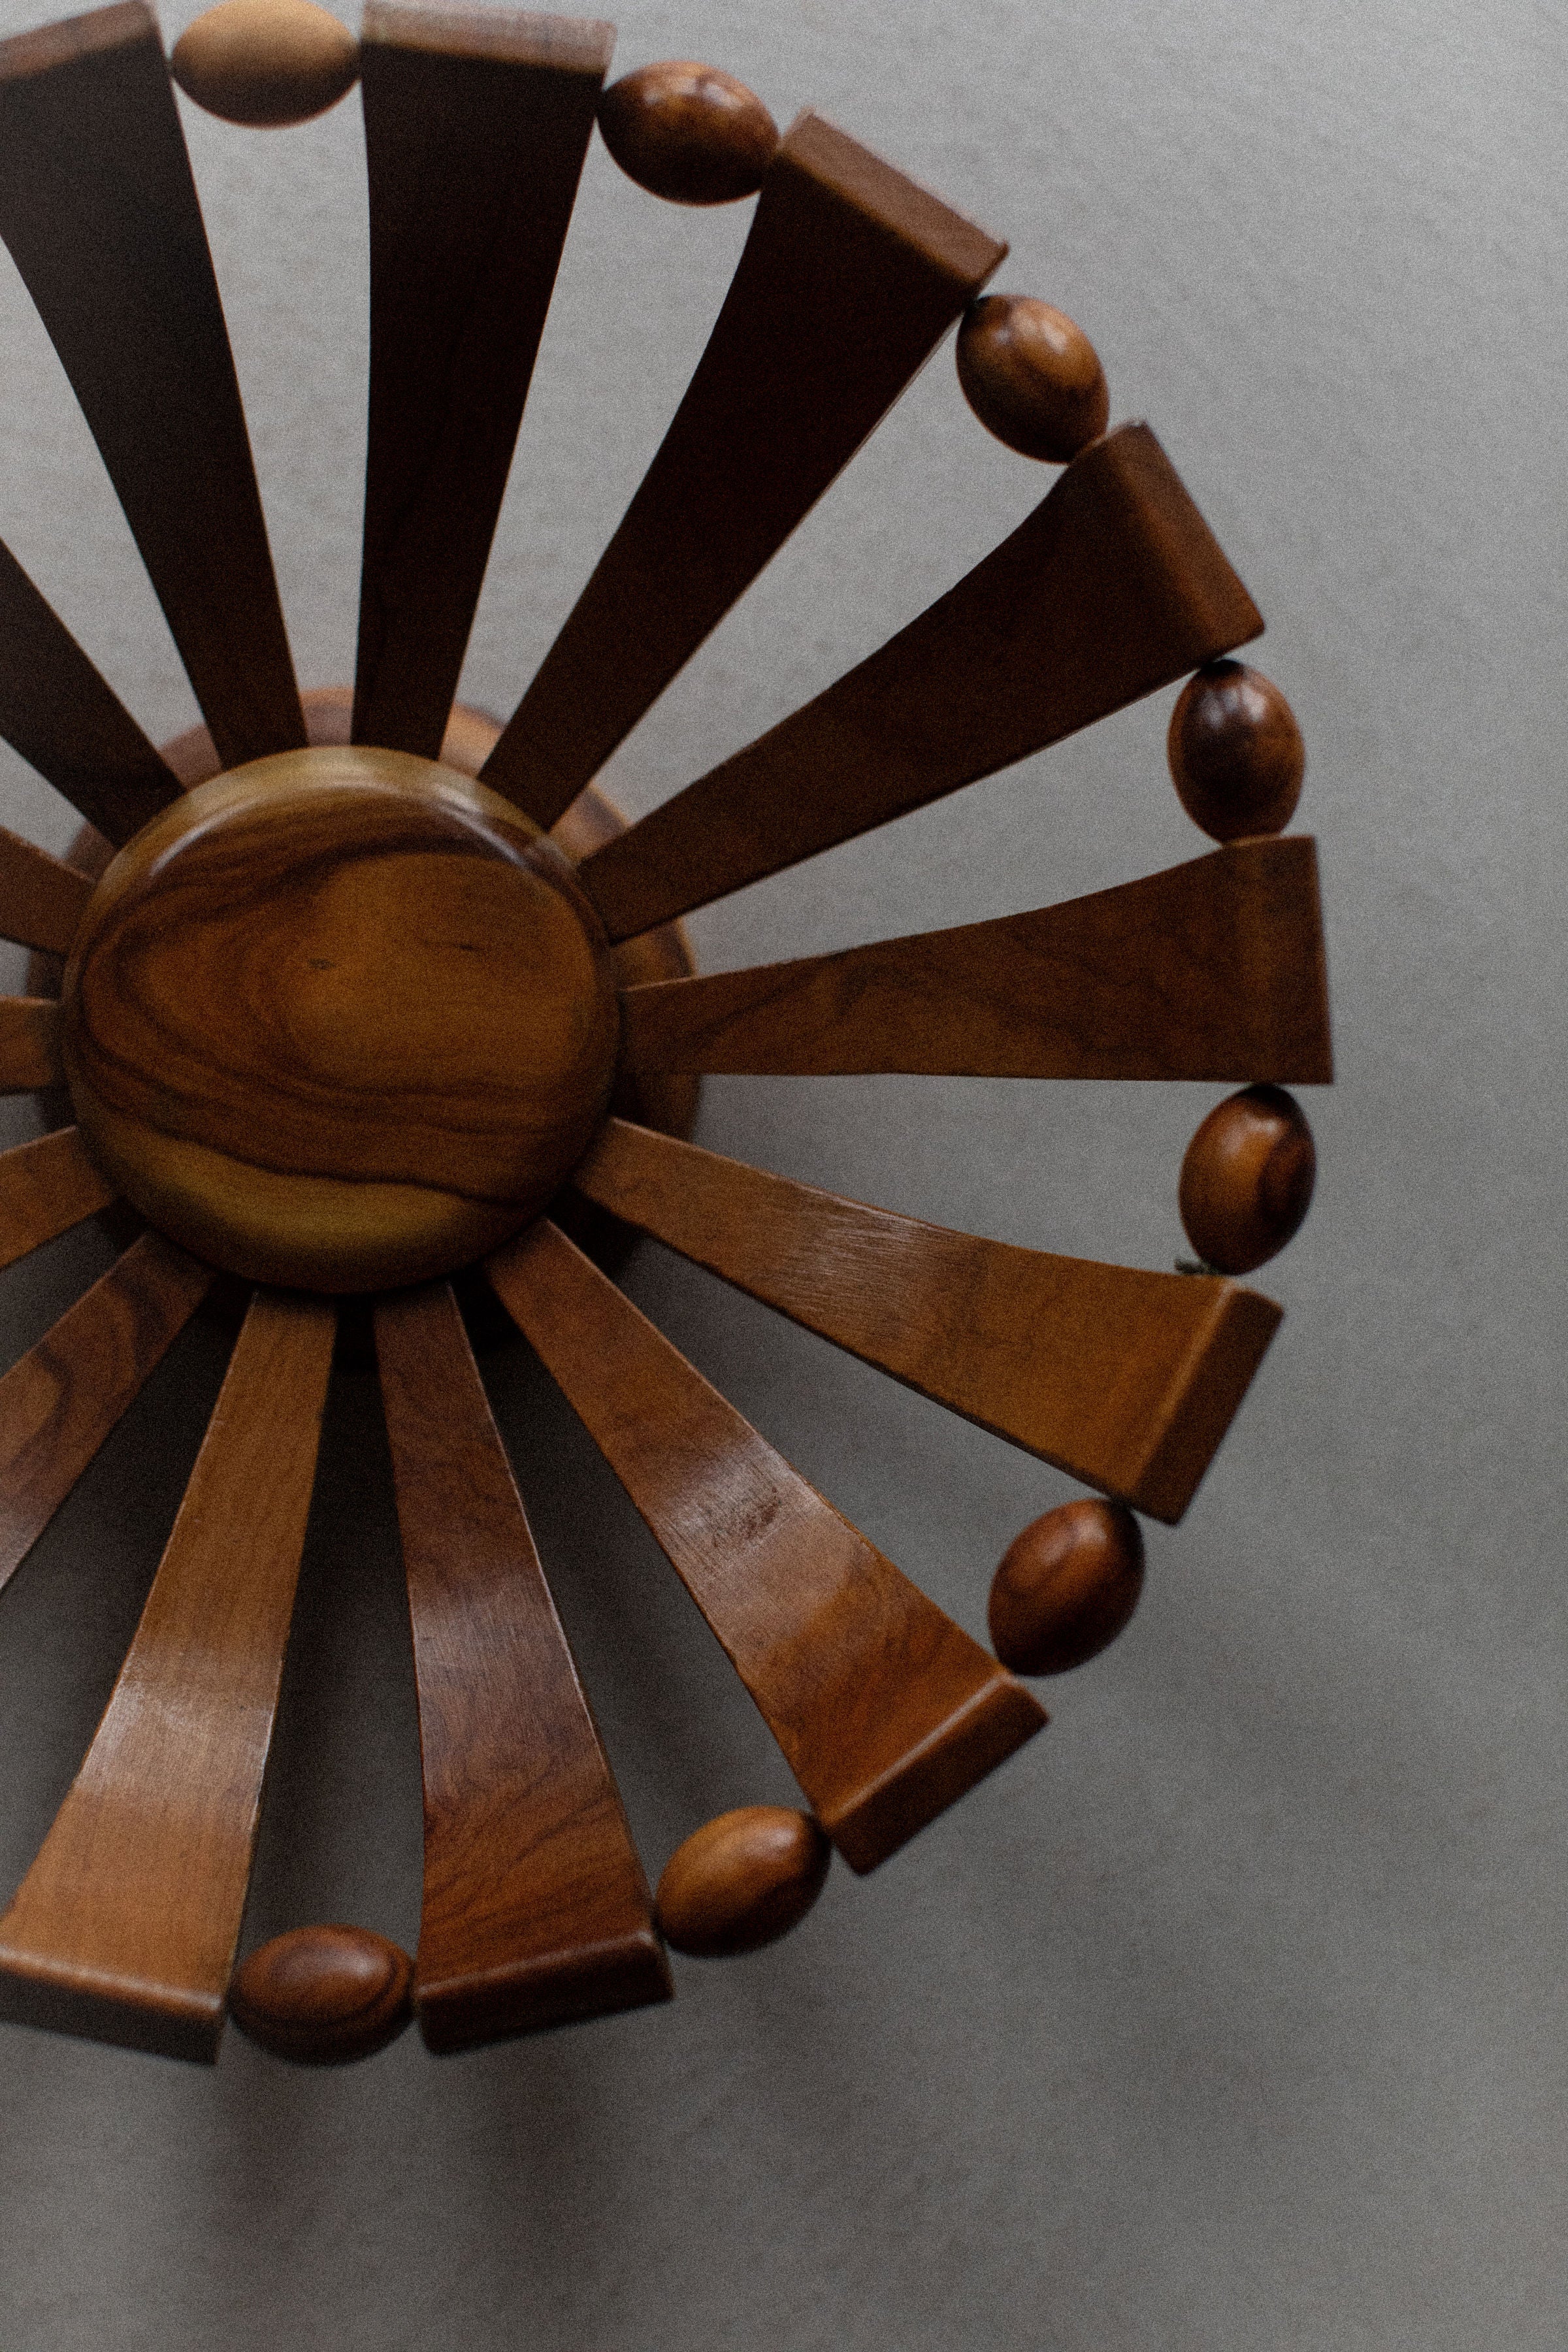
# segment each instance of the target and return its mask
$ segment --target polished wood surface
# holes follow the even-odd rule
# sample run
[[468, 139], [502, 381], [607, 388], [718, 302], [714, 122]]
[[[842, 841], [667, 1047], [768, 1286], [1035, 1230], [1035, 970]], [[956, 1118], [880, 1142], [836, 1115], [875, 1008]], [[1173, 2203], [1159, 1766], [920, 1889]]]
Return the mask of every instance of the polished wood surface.
[[1231, 659], [1208, 663], [1189, 680], [1173, 709], [1167, 738], [1168, 761], [1184, 807], [1200, 827], [1218, 841], [1281, 832], [1297, 808], [1305, 771], [1305, 747], [1293, 711], [1281, 691], [1257, 669]]
[[1131, 1510], [1112, 1504], [1085, 1498], [1058, 1507], [1029, 1524], [1009, 1547], [995, 1574], [989, 1599], [988, 1623], [997, 1657], [1016, 1673], [1031, 1675], [1053, 1675], [1075, 1669], [1100, 1653], [1120, 1634], [1133, 1615], [1143, 1584], [1144, 1554], [1142, 1532]]
[[71, 1097], [92, 1150], [149, 1221], [212, 1262], [250, 1278], [338, 1292], [414, 1280], [468, 1263], [544, 1204], [597, 1129], [614, 1076], [617, 1023], [607, 948], [566, 862], [514, 809], [468, 779], [408, 755], [360, 749], [318, 749], [254, 764], [196, 789], [144, 831], [100, 886], [73, 951], [63, 1005]]
[[1239, 843], [1173, 869], [1040, 910], [771, 966], [632, 989], [623, 997], [624, 1057], [634, 1069], [797, 1074], [900, 1072], [1073, 1078], [1268, 1079], [1325, 1084], [1332, 1076], [1327, 993], [1314, 843], [1296, 837]]
[[1205, 1118], [1187, 1148], [1180, 1177], [1179, 1202], [1184, 1227], [1202, 1261], [1228, 1274], [1245, 1273], [1265, 1263], [1287, 1244], [1302, 1224], [1312, 1200], [1316, 1173], [1315, 1145], [1305, 1116], [1291, 1096], [1279, 1086], [1254, 1086], [1226, 1099]]
[[367, 2057], [389, 2044], [411, 2021], [413, 1966], [408, 1955], [387, 1938], [360, 1927], [319, 1924], [289, 1930], [252, 1951], [236, 1972], [228, 1995], [230, 2015], [247, 2037], [278, 2056], [305, 2064], [337, 2064]]
[[67, 953], [91, 894], [91, 883], [79, 870], [0, 827], [0, 938], [46, 952]]
[[63, 1076], [58, 1034], [59, 1017], [57, 1004], [47, 1000], [26, 998], [0, 998], [0, 1094], [22, 1092], [59, 1085]]
[[961, 386], [973, 411], [994, 435], [1015, 451], [1038, 460], [1064, 465], [1105, 432], [1109, 417], [1109, 392], [1099, 355], [1082, 328], [1054, 306], [1026, 296], [987, 295], [972, 306], [959, 331], [955, 359]]
[[817, 698], [658, 809], [584, 866], [583, 879], [616, 940], [690, 909], [882, 824], [1043, 749], [1260, 632], [1262, 620], [1147, 426], [1125, 425], [1078, 457], [1024, 524], [921, 616]]
[[335, 1311], [323, 1303], [262, 1294], [253, 1302], [139, 1627], [90, 1749], [45, 1843], [0, 1925], [0, 2016], [191, 2059], [215, 2060], [251, 1864], [260, 1797], [312, 1486], [335, 1329]]
[[425, 1794], [425, 1885], [414, 1998], [426, 2044], [442, 2052], [664, 1999], [671, 1990], [647, 1885], [450, 1287], [443, 1284], [379, 1303], [375, 1328], [412, 1619]]
[[1005, 254], [1005, 247], [842, 133], [808, 112], [792, 125], [769, 165], [746, 246], [704, 354], [641, 487], [484, 771], [484, 779], [547, 826], [570, 804], [822, 495]]
[[354, 740], [437, 758], [456, 689], [614, 36], [611, 26], [567, 17], [367, 0], [363, 19], [363, 91], [369, 189], [371, 254], [370, 398]]
[[727, 1811], [706, 1823], [678, 1848], [661, 1874], [658, 1895], [658, 1917], [671, 1947], [695, 1958], [731, 1957], [760, 1948], [787, 1934], [813, 1906], [825, 1883], [833, 1851], [829, 1841], [813, 1817], [784, 1807], [754, 1806]]
[[77, 1128], [67, 1128], [0, 1153], [0, 1270], [10, 1265], [28, 1253], [110, 1205], [117, 1196], [114, 1185], [108, 1181], [85, 1149]]
[[219, 118], [245, 127], [284, 127], [315, 117], [340, 100], [353, 86], [359, 73], [359, 44], [346, 27], [312, 0], [222, 0], [186, 27], [170, 55], [173, 78], [192, 100]]
[[204, 714], [227, 765], [304, 743], [302, 720], [223, 313], [156, 20], [142, 0], [128, 0], [0, 43], [0, 228], [69, 378], [120, 499]]
[[496, 1292], [563, 1391], [741, 1675], [826, 1832], [856, 1871], [872, 1869], [1037, 1730], [1046, 1718], [1036, 1702], [826, 1502], [695, 1370], [611, 1283], [546, 1219], [486, 1262]]
[[692, 60], [671, 60], [643, 67], [621, 79], [603, 94], [598, 111], [599, 126], [608, 150], [623, 171], [647, 192], [677, 203], [703, 206], [737, 200], [758, 191], [778, 143], [777, 125], [761, 100], [733, 75]]

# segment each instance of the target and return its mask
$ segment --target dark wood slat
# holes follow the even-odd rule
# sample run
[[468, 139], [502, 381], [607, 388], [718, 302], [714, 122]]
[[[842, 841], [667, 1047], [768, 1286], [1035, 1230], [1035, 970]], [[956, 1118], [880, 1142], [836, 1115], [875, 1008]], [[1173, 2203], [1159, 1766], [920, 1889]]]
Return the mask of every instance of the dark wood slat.
[[[47, 952], [67, 955], [94, 885], [83, 873], [6, 830], [0, 827], [0, 938]], [[4, 624], [0, 621], [0, 644], [4, 644]]]
[[141, 0], [127, 1], [0, 43], [0, 227], [83, 408], [226, 766], [305, 743], [305, 733], [222, 308], [156, 20]]
[[1129, 424], [1079, 456], [1022, 526], [921, 616], [817, 698], [659, 808], [584, 866], [582, 876], [614, 940], [631, 935], [847, 840], [1047, 747], [1258, 635], [1264, 623], [1148, 427]]
[[426, 2043], [442, 2052], [668, 1998], [672, 1990], [645, 1880], [450, 1287], [444, 1284], [384, 1299], [375, 1309], [376, 1339], [407, 1579], [419, 1701], [426, 1824], [424, 1904], [416, 1975], [415, 2001]]
[[312, 1487], [335, 1329], [335, 1311], [322, 1303], [261, 1292], [253, 1302], [135, 1637], [87, 1759], [0, 1927], [0, 2013], [19, 2021], [207, 2063], [216, 2059], [249, 1874], [262, 1787]]
[[486, 1262], [492, 1286], [578, 1413], [734, 1664], [826, 1832], [856, 1871], [872, 1869], [1037, 1730], [1046, 1719], [1033, 1696], [925, 1598], [745, 1422], [554, 1225], [543, 1221]]
[[117, 1196], [87, 1153], [75, 1126], [0, 1153], [0, 1270], [110, 1204]]
[[0, 998], [0, 1094], [23, 1092], [59, 1085], [65, 1076], [59, 1045], [59, 1012], [58, 1004], [45, 998]]
[[614, 27], [595, 21], [370, 0], [364, 13], [362, 66], [371, 227], [371, 369], [366, 499], [353, 740], [437, 758], [472, 623], [535, 358], [614, 41]]
[[578, 603], [483, 771], [483, 779], [547, 826], [556, 820], [653, 703], [850, 458], [1005, 254], [1005, 247], [818, 117], [806, 113], [787, 132], [767, 171], [749, 237], [705, 352], [651, 467]]
[[1304, 836], [1240, 842], [1173, 869], [1040, 910], [765, 967], [640, 986], [623, 995], [623, 1059], [636, 1072], [834, 1074], [893, 1072], [1016, 1076], [1328, 1083], [1333, 1075], [1314, 842]]

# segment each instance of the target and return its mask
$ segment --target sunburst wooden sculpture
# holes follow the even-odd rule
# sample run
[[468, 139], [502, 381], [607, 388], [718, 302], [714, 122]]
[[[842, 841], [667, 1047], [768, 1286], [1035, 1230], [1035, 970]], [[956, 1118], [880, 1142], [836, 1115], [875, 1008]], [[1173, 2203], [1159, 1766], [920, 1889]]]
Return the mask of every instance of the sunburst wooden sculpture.
[[[121, 1202], [143, 1222], [114, 1266], [0, 1382], [0, 1572], [10, 1575], [220, 1275], [257, 1286], [144, 1614], [86, 1761], [0, 1927], [0, 2011], [16, 2019], [210, 2060], [228, 2012], [272, 2049], [315, 2062], [364, 2054], [414, 2015], [439, 2052], [667, 1997], [666, 1940], [693, 1953], [746, 1950], [802, 1916], [835, 1848], [869, 1871], [1037, 1731], [1046, 1717], [1017, 1676], [1077, 1664], [1126, 1622], [1142, 1574], [1136, 1512], [1181, 1517], [1269, 1339], [1279, 1309], [1235, 1282], [1294, 1231], [1311, 1191], [1311, 1138], [1283, 1085], [1331, 1076], [1313, 844], [1282, 837], [1301, 778], [1300, 740], [1281, 696], [1228, 656], [1262, 621], [1146, 427], [1107, 427], [1104, 376], [1080, 331], [1041, 301], [980, 294], [1005, 247], [809, 112], [782, 138], [752, 94], [705, 67], [653, 66], [605, 90], [612, 32], [595, 22], [372, 2], [360, 42], [303, 0], [227, 0], [180, 41], [173, 72], [195, 100], [241, 123], [300, 121], [362, 81], [372, 226], [369, 440], [357, 676], [353, 691], [297, 691], [218, 294], [157, 26], [136, 0], [0, 44], [0, 226], [87, 416], [189, 674], [206, 725], [155, 751], [10, 555], [0, 550], [0, 730], [89, 824], [68, 863], [0, 837], [0, 934], [59, 959], [58, 987], [0, 1005], [0, 1075], [9, 1091], [68, 1088], [74, 1123], [0, 1158], [0, 1264]], [[1194, 1272], [1123, 1270], [970, 1238], [736, 1164], [686, 1141], [702, 1073], [926, 1073], [1244, 1082], [1194, 1137], [1181, 1183]], [[412, 1614], [426, 1806], [426, 1892], [416, 1958], [352, 1927], [299, 1927], [233, 1969], [342, 1299], [370, 1297]], [[595, 123], [635, 181], [676, 202], [759, 198], [732, 286], [661, 448], [542, 667], [503, 729], [453, 701], [575, 190]], [[595, 791], [595, 776], [956, 324], [969, 404], [1015, 449], [1065, 467], [1014, 534], [889, 643], [782, 723], [629, 828]], [[797, 1778], [806, 1810], [742, 1809], [695, 1831], [650, 1897], [489, 1407], [451, 1280], [477, 1265], [580, 1415], [731, 1658]], [[557, 1221], [571, 1200], [610, 1214], [1099, 1492], [1026, 1529], [997, 1572], [989, 1654], [915, 1590], [682, 1360]], [[1172, 761], [1185, 804], [1221, 847], [1168, 872], [1044, 910], [754, 970], [696, 977], [679, 916], [970, 783], [1192, 672], [1172, 725]]]

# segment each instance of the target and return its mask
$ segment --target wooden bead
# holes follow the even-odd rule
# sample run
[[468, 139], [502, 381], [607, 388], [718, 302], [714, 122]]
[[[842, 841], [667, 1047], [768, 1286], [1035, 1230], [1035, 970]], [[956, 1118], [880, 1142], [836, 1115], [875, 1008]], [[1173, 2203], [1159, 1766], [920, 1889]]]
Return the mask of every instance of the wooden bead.
[[1101, 364], [1090, 341], [1071, 319], [1044, 301], [1022, 296], [988, 295], [978, 299], [964, 317], [956, 345], [960, 383], [972, 410], [995, 436], [1023, 456], [1064, 464], [1105, 432], [1109, 415], [1109, 394]]
[[359, 75], [359, 45], [351, 31], [312, 0], [223, 0], [191, 24], [174, 47], [170, 67], [176, 83], [196, 104], [223, 120], [248, 127], [280, 127], [308, 120], [331, 107], [352, 88]]
[[621, 168], [644, 189], [670, 201], [695, 205], [721, 204], [752, 194], [760, 186], [779, 139], [775, 123], [762, 100], [732, 76], [700, 63], [681, 60], [648, 65], [625, 77], [604, 91], [597, 118], [606, 146]]
[[996, 1656], [1014, 1672], [1034, 1675], [1063, 1673], [1082, 1664], [1103, 1650], [1122, 1631], [1134, 1612], [1143, 1583], [1143, 1543], [1138, 1521], [1125, 1506], [1086, 1497], [1057, 1507], [1029, 1524], [1007, 1549], [994, 1579], [987, 1613]]
[[1229, 1276], [1248, 1272], [1277, 1254], [1297, 1233], [1311, 1202], [1316, 1173], [1315, 1148], [1308, 1123], [1291, 1094], [1277, 1087], [1259, 1084], [1233, 1095], [1209, 1114], [1194, 1135], [1184, 1160], [1179, 1186], [1179, 1210], [1191, 1245], [1206, 1264]]
[[696, 1957], [728, 1957], [756, 1949], [784, 1936], [810, 1910], [823, 1886], [832, 1851], [824, 1831], [810, 1815], [783, 1808], [758, 1806], [730, 1811], [710, 1821], [678, 1847], [661, 1875], [657, 1900], [659, 1923], [668, 1942], [678, 1950]]
[[251, 1953], [236, 1975], [229, 1991], [230, 2015], [247, 2038], [278, 2055], [306, 2064], [338, 2064], [370, 2055], [394, 2040], [410, 2021], [413, 1966], [408, 1954], [379, 1934], [349, 1925], [301, 1927], [280, 1935]]
[[1199, 826], [1218, 841], [1279, 833], [1291, 818], [1300, 796], [1306, 764], [1303, 740], [1290, 706], [1276, 686], [1255, 668], [1231, 658], [1206, 664], [1186, 683], [1173, 711], [1166, 741], [1170, 769], [1184, 809]]

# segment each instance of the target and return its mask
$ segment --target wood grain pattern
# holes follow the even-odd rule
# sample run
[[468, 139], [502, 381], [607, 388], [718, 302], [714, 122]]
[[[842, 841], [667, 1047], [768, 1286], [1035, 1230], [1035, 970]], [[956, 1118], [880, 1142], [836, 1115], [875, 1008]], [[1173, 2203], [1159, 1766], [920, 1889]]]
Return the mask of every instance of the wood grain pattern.
[[622, 78], [604, 94], [597, 111], [601, 133], [616, 163], [639, 185], [668, 201], [700, 205], [732, 202], [759, 190], [778, 143], [776, 124], [759, 97], [731, 75], [694, 60], [670, 60], [647, 65]]
[[10, 1265], [28, 1253], [110, 1205], [118, 1194], [87, 1153], [78, 1129], [72, 1126], [0, 1153], [0, 1270]]
[[288, 1930], [250, 1953], [236, 1973], [229, 1992], [230, 2014], [246, 2037], [277, 2055], [301, 2064], [338, 2064], [364, 2058], [384, 2047], [411, 2022], [413, 1965], [407, 1954], [388, 1939], [363, 1927], [321, 1924]]
[[1173, 869], [1047, 908], [784, 963], [631, 989], [623, 997], [623, 1056], [634, 1070], [795, 1074], [905, 1072], [1037, 1077], [1244, 1079], [1328, 1084], [1333, 1073], [1314, 843], [1293, 837], [1241, 842]]
[[255, 127], [282, 127], [311, 119], [339, 101], [357, 79], [359, 52], [354, 35], [313, 0], [222, 0], [184, 28], [171, 54], [172, 77], [195, 103], [226, 121]]
[[335, 1311], [320, 1302], [261, 1294], [253, 1302], [135, 1637], [90, 1749], [45, 1843], [0, 1925], [0, 2015], [192, 2060], [215, 2060], [249, 1874], [261, 1790], [310, 1497], [335, 1329]]
[[371, 226], [371, 373], [365, 511], [353, 739], [437, 758], [460, 670], [614, 36], [613, 26], [589, 20], [367, 0], [362, 63]]
[[1229, 1097], [1209, 1113], [1194, 1134], [1184, 1158], [1178, 1196], [1184, 1228], [1202, 1261], [1229, 1275], [1248, 1272], [1268, 1261], [1288, 1244], [1305, 1220], [1315, 1188], [1316, 1152], [1310, 1127], [1296, 1100], [1282, 1087], [1257, 1085]]
[[450, 1287], [441, 1285], [379, 1303], [375, 1328], [413, 1626], [425, 1792], [425, 1890], [414, 1995], [422, 2032], [432, 2050], [447, 2051], [667, 1998], [671, 1989], [646, 1883]]
[[156, 20], [142, 0], [128, 0], [0, 43], [0, 228], [71, 382], [120, 499], [195, 691], [226, 766], [304, 743], [304, 730], [222, 309]]
[[1129, 1509], [1088, 1498], [1062, 1505], [1031, 1522], [1010, 1545], [995, 1573], [988, 1602], [988, 1624], [996, 1655], [1016, 1673], [1033, 1675], [1068, 1672], [1089, 1662], [1119, 1636], [1133, 1615], [1143, 1585], [1144, 1550], [1142, 1530]]
[[971, 307], [958, 335], [956, 362], [961, 387], [973, 413], [1004, 445], [1037, 460], [1064, 465], [1105, 431], [1109, 415], [1109, 392], [1099, 355], [1080, 327], [1058, 309], [1033, 298], [995, 294], [984, 297]]
[[486, 1263], [493, 1287], [574, 1408], [732, 1661], [827, 1834], [857, 1872], [875, 1867], [1043, 1726], [1037, 1703], [826, 1503], [694, 1370], [555, 1226], [543, 1219]]
[[616, 940], [727, 894], [931, 802], [1059, 740], [1261, 631], [1263, 621], [1147, 426], [1124, 425], [1076, 458], [1022, 526], [921, 616], [817, 698], [664, 804], [584, 866], [583, 879]]
[[91, 894], [91, 883], [79, 870], [0, 827], [0, 938], [45, 952], [62, 954], [68, 952]]
[[1281, 1318], [1272, 1302], [1225, 1282], [1123, 1268], [991, 1242], [850, 1201], [613, 1119], [572, 1181], [589, 1199], [799, 1323], [984, 1428], [1156, 1517], [1175, 1521], [1186, 1508]]
[[1295, 715], [1282, 691], [1259, 671], [1233, 660], [1210, 662], [1188, 681], [1173, 711], [1167, 736], [1168, 762], [1183, 806], [1202, 829], [1219, 841], [1282, 831], [1296, 811], [1305, 773], [1305, 746]]
[[703, 1824], [676, 1850], [660, 1877], [658, 1897], [658, 1919], [674, 1948], [695, 1958], [731, 1957], [763, 1948], [790, 1931], [813, 1906], [826, 1881], [833, 1848], [818, 1823], [810, 1816], [784, 1807], [752, 1806], [730, 1811]]
[[0, 1094], [27, 1091], [59, 1085], [63, 1076], [58, 1032], [59, 1019], [58, 1005], [47, 1000], [23, 997], [0, 999]]
[[785, 134], [765, 175], [750, 236], [704, 354], [650, 468], [597, 567], [484, 770], [484, 780], [549, 826], [589, 782], [844, 467], [1004, 255], [1005, 247], [810, 112]]

